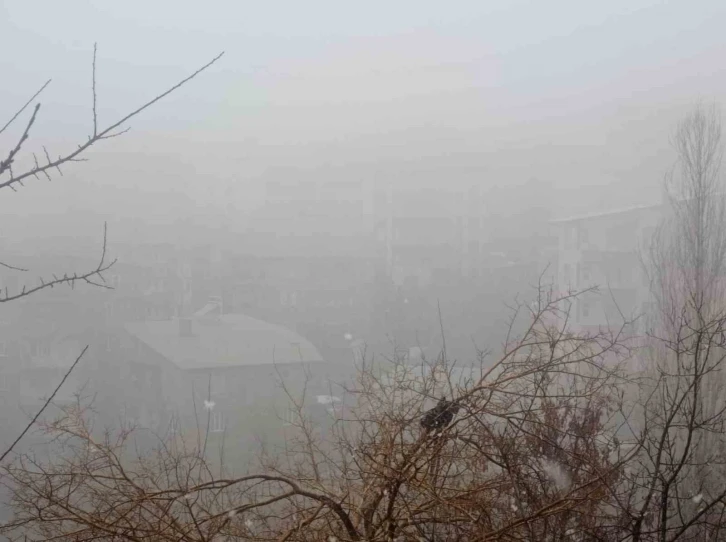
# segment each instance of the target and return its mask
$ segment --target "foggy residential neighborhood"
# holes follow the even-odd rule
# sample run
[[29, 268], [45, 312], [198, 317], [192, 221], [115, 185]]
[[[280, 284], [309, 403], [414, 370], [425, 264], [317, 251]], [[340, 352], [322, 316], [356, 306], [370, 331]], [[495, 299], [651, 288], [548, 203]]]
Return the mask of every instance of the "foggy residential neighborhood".
[[646, 542], [726, 540], [726, 177], [723, 170], [726, 3], [641, 0], [598, 2], [510, 0], [435, 2], [120, 2], [0, 0], [0, 304], [0, 536], [9, 541], [331, 541], [409, 541]]

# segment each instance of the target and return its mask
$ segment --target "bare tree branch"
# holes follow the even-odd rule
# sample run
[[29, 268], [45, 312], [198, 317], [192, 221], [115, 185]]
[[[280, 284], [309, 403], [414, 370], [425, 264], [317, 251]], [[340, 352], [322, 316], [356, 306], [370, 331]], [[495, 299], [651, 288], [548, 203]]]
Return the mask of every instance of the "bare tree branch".
[[92, 68], [92, 91], [93, 101], [92, 105], [93, 119], [93, 137], [97, 137], [98, 133], [97, 122], [97, 104], [96, 81], [96, 70], [97, 48], [97, 43], [94, 43], [93, 55]]
[[45, 402], [35, 415], [9, 447], [0, 456], [0, 462], [2, 462], [6, 457], [15, 447], [35, 424], [44, 411], [45, 411], [69, 376], [85, 354], [89, 347], [87, 344], [66, 372], [59, 383]]
[[117, 260], [115, 259], [109, 262], [106, 261], [107, 247], [107, 224], [104, 222], [104, 229], [102, 251], [98, 265], [93, 270], [82, 273], [65, 274], [59, 277], [54, 275], [52, 279], [48, 280], [39, 277], [39, 284], [33, 287], [28, 288], [24, 286], [19, 292], [13, 293], [6, 291], [0, 294], [0, 303], [4, 303], [14, 301], [31, 295], [45, 289], [63, 285], [67, 285], [73, 288], [77, 282], [85, 283], [90, 285], [107, 289], [113, 289], [111, 286], [107, 285], [103, 274], [115, 264]]
[[48, 79], [34, 95], [19, 109], [15, 113], [0, 130], [1, 135], [22, 113], [27, 107], [50, 83], [52, 79]]
[[[22, 184], [23, 180], [30, 176], [37, 176], [39, 172], [48, 175], [48, 170], [56, 168], [65, 163], [80, 160], [79, 156], [96, 143], [102, 140], [112, 138], [122, 134], [128, 129], [118, 132], [114, 131], [126, 122], [193, 79], [220, 59], [224, 53], [220, 53], [209, 62], [164, 92], [158, 95], [141, 106], [99, 132], [94, 126], [94, 134], [88, 137], [88, 141], [79, 145], [77, 149], [54, 160], [46, 153], [47, 163], [39, 164], [36, 159], [35, 166], [24, 172], [10, 176], [8, 180], [0, 183], [0, 188], [8, 187], [13, 188], [16, 183]], [[35, 121], [40, 104], [37, 104], [30, 120], [22, 136], [7, 158], [0, 163], [0, 174], [5, 173], [11, 167], [15, 157], [28, 137], [30, 129]], [[97, 119], [94, 113], [94, 121]]]

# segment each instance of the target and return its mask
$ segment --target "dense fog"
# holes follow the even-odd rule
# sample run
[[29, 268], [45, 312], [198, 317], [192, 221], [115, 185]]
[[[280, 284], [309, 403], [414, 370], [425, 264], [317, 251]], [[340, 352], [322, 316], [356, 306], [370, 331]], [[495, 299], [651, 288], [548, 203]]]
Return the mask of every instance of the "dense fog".
[[[290, 500], [294, 515], [263, 515], [258, 494], [203, 508], [218, 531], [166, 534], [175, 540], [250, 539], [297, 539], [384, 540], [425, 540], [474, 540], [453, 525], [470, 524], [493, 538], [507, 529], [524, 529], [528, 496], [487, 497], [486, 509], [502, 508], [488, 519], [453, 497], [414, 485], [420, 466], [385, 467], [401, 478], [378, 485], [361, 474], [355, 487], [346, 454], [395, 458], [411, 432], [436, 439], [478, 408], [489, 434], [522, 444], [533, 435], [507, 417], [520, 408], [506, 398], [514, 373], [533, 394], [574, 372], [552, 364], [569, 344], [582, 344], [563, 356], [599, 371], [617, 366], [628, 378], [598, 372], [602, 387], [583, 384], [589, 397], [621, 398], [601, 430], [656, 460], [633, 476], [632, 506], [612, 522], [631, 538], [602, 534], [603, 525], [562, 523], [516, 536], [521, 540], [681, 540], [695, 526], [720, 541], [709, 507], [726, 505], [719, 485], [680, 486], [682, 478], [724, 480], [693, 465], [723, 465], [712, 436], [679, 441], [643, 394], [645, 374], [665, 396], [712, 385], [700, 395], [720, 398], [719, 361], [699, 361], [676, 328], [715, 340], [723, 335], [720, 288], [726, 246], [722, 238], [720, 106], [726, 87], [726, 4], [719, 2], [494, 0], [485, 2], [148, 2], [0, 1], [0, 285], [0, 377], [3, 515], [8, 537], [128, 540], [163, 539], [159, 533], [98, 519], [123, 507], [101, 491], [87, 489], [96, 456], [111, 470], [141, 457], [197, 458], [188, 469], [210, 484], [200, 465], [209, 460], [209, 481], [250, 472], [283, 472], [309, 489], [291, 492], [331, 509], [326, 527], [309, 506]], [[63, 469], [69, 453], [79, 461], [64, 492], [95, 495], [73, 513], [51, 525], [28, 502], [54, 506], [48, 469], [46, 491], [32, 485], [29, 464]], [[576, 468], [563, 457], [585, 457], [580, 447], [543, 458], [554, 492], [539, 502], [544, 509], [605, 465]], [[476, 454], [451, 453], [477, 477], [477, 452], [513, 486], [526, 477], [496, 454], [479, 441]], [[456, 520], [411, 519], [415, 491], [433, 492]], [[711, 434], [724, 412], [710, 398], [688, 425]], [[579, 383], [569, 382], [541, 410], [570, 413]], [[694, 357], [677, 375], [695, 375], [690, 386], [670, 385], [664, 359]], [[675, 486], [688, 508], [647, 510]], [[143, 491], [176, 491], [189, 501], [193, 484], [167, 479]], [[130, 469], [143, 480], [174, 462], [167, 460]], [[659, 471], [668, 452], [689, 466]], [[668, 403], [672, 413], [701, 402], [697, 398]], [[412, 500], [398, 518], [393, 492]], [[310, 473], [289, 458], [299, 453], [311, 460]], [[357, 412], [351, 433], [339, 428], [350, 412]], [[399, 437], [382, 437], [392, 424], [402, 424]], [[390, 497], [388, 516], [375, 508]], [[282, 453], [289, 463], [271, 466]]]

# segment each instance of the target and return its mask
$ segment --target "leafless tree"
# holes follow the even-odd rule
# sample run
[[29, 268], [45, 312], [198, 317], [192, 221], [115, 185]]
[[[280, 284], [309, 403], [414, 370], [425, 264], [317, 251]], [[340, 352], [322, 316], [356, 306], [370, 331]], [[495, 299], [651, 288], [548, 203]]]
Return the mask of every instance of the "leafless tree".
[[726, 397], [724, 393], [724, 328], [726, 324], [724, 272], [726, 268], [726, 209], [720, 170], [722, 155], [720, 111], [715, 107], [697, 104], [678, 126], [673, 141], [678, 160], [676, 168], [666, 179], [667, 203], [666, 217], [655, 234], [646, 259], [654, 308], [648, 316], [649, 329], [642, 353], [647, 362], [641, 389], [642, 417], [640, 430], [645, 442], [637, 469], [632, 470], [632, 492], [628, 515], [632, 515], [631, 532], [632, 540], [719, 540], [725, 535], [726, 459], [722, 451], [726, 441], [725, 427]]
[[[0, 161], [0, 189], [6, 188], [15, 192], [29, 180], [40, 180], [41, 176], [50, 181], [54, 172], [63, 175], [62, 167], [72, 163], [85, 161], [85, 154], [93, 146], [103, 141], [117, 137], [128, 131], [128, 122], [156, 103], [188, 82], [215, 63], [223, 54], [216, 57], [190, 75], [127, 114], [104, 126], [100, 125], [97, 112], [96, 67], [97, 48], [94, 44], [91, 68], [91, 105], [89, 118], [91, 129], [87, 139], [76, 144], [59, 155], [53, 155], [43, 146], [41, 151], [28, 151], [32, 131], [40, 114], [41, 103], [35, 101], [51, 82], [47, 81], [20, 107], [0, 129], [0, 135], [12, 128], [16, 121], [20, 122], [24, 113], [35, 102], [28, 117], [14, 143]], [[104, 224], [102, 248], [98, 264], [91, 269], [75, 273], [54, 274], [50, 277], [40, 278], [36, 284], [25, 284], [15, 291], [0, 290], [0, 304], [16, 301], [50, 288], [67, 286], [73, 288], [79, 283], [102, 288], [112, 288], [106, 282], [104, 274], [114, 265], [115, 260], [109, 259], [107, 252], [107, 232]], [[70, 373], [80, 361], [86, 351], [85, 348], [68, 370], [45, 404], [25, 429], [0, 456], [0, 461], [6, 458], [48, 405]], [[20, 272], [29, 272], [25, 268], [0, 260], [0, 268]], [[19, 166], [22, 155], [27, 152], [31, 158], [25, 166]]]
[[[82, 540], [352, 540], [380, 541], [401, 540], [598, 540], [619, 528], [619, 510], [611, 501], [624, 467], [638, 448], [624, 449], [616, 439], [624, 380], [617, 363], [630, 353], [620, 334], [608, 331], [578, 336], [567, 331], [568, 314], [558, 308], [572, 299], [554, 299], [548, 290], [540, 290], [538, 303], [517, 305], [516, 311], [530, 311], [530, 326], [521, 336], [506, 337], [501, 354], [489, 364], [483, 356], [471, 369], [460, 370], [443, 355], [415, 367], [396, 360], [362, 363], [356, 382], [346, 387], [353, 400], [336, 417], [325, 436], [305, 413], [303, 397], [290, 396], [298, 407], [298, 421], [283, 450], [262, 455], [258, 472], [235, 477], [213, 474], [200, 445], [178, 450], [161, 441], [155, 453], [136, 457], [127, 446], [128, 434], [94, 434], [80, 405], [44, 427], [57, 447], [45, 462], [27, 453], [4, 469], [14, 488], [15, 519], [2, 530], [10, 538]], [[424, 410], [444, 392], [462, 407], [452, 423], [437, 431], [423, 431], [419, 423]]]
[[[570, 309], [581, 292], [556, 297], [551, 289], [539, 284], [533, 302], [515, 304], [509, 331], [498, 354], [480, 352], [476, 363], [465, 370], [442, 354], [415, 366], [399, 358], [361, 361], [356, 381], [343, 387], [346, 402], [325, 427], [306, 412], [306, 395], [282, 384], [298, 414], [282, 449], [262, 449], [259, 464], [243, 476], [231, 474], [208, 458], [204, 428], [196, 439], [160, 438], [152, 451], [137, 450], [131, 443], [132, 428], [114, 432], [94, 427], [92, 413], [80, 399], [53, 421], [38, 419], [53, 450], [45, 459], [29, 452], [2, 466], [3, 481], [12, 489], [14, 518], [0, 529], [9, 539], [207, 542], [220, 540], [293, 541], [546, 541], [651, 541], [722, 540], [726, 531], [725, 427], [726, 397], [722, 396], [725, 318], [723, 303], [726, 212], [720, 186], [721, 134], [717, 109], [699, 105], [679, 126], [674, 139], [679, 166], [667, 180], [670, 213], [652, 241], [647, 260], [655, 306], [644, 345], [635, 352], [626, 334], [631, 322], [593, 332], [571, 332]], [[459, 407], [451, 423], [423, 431], [420, 417], [444, 395]], [[634, 375], [628, 363], [635, 354], [648, 360], [646, 372]], [[527, 321], [523, 332], [515, 335], [523, 317]]]

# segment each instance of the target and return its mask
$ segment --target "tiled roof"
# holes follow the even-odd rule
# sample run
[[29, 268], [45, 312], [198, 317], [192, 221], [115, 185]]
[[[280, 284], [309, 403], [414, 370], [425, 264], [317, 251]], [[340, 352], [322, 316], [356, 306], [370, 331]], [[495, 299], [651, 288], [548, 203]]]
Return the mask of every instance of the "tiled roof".
[[276, 363], [283, 364], [306, 362], [322, 362], [323, 358], [313, 344], [290, 329], [241, 314], [226, 314], [217, 319], [209, 318], [192, 318], [192, 337], [180, 336], [179, 320], [138, 322], [125, 324], [127, 331], [181, 368], [190, 370], [217, 367], [252, 366]]

